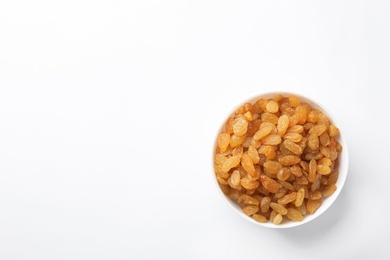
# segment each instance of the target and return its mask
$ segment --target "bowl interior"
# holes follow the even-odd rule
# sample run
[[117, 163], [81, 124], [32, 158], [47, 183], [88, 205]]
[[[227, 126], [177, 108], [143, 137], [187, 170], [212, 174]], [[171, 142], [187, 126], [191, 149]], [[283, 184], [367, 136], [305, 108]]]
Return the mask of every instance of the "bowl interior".
[[[225, 201], [241, 216], [247, 220], [257, 225], [272, 228], [287, 228], [302, 225], [311, 221], [319, 216], [329, 208], [339, 195], [344, 185], [347, 176], [349, 159], [347, 145], [340, 125], [335, 118], [333, 114], [331, 114], [329, 110], [317, 102], [295, 93], [279, 92], [270, 92], [263, 94], [257, 95], [244, 101], [239, 104], [225, 117], [221, 123], [221, 127], [215, 136], [215, 140], [212, 153], [212, 170], [214, 182]], [[276, 225], [270, 222], [264, 223], [257, 222], [252, 218], [244, 214], [238, 204], [223, 193], [216, 179], [213, 167], [214, 163], [214, 157], [217, 146], [217, 135], [224, 130], [224, 124], [229, 117], [233, 116], [235, 111], [243, 104], [248, 102], [253, 104], [255, 102], [260, 98], [272, 98], [277, 94], [281, 94], [285, 96], [292, 94], [296, 95], [300, 100], [308, 103], [313, 108], [317, 108], [327, 115], [330, 122], [338, 127], [340, 131], [340, 135], [336, 140], [342, 145], [343, 149], [339, 156], [339, 164], [338, 168], [339, 172], [339, 176], [336, 183], [337, 189], [332, 195], [322, 200], [322, 204], [313, 215], [306, 214], [302, 222], [284, 221], [281, 225]]]

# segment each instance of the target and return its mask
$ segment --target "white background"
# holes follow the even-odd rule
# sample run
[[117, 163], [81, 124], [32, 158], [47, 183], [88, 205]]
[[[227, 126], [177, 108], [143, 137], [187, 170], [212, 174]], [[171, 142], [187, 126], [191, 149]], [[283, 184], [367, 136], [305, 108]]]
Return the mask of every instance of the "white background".
[[[95, 259], [389, 259], [387, 241], [389, 230], [389, 133], [390, 7], [390, 1], [306, 1], [272, 0], [264, 1], [162, 0], [146, 1], [104, 0], [35, 1], [1, 0], [0, 5], [0, 259]], [[275, 90], [292, 91], [320, 101], [336, 116], [349, 145], [350, 167], [348, 178], [343, 190], [335, 204], [319, 218], [301, 227], [283, 230], [261, 228], [244, 220], [228, 207], [216, 190], [211, 171], [211, 150], [216, 132], [227, 113], [242, 101], [254, 95]]]

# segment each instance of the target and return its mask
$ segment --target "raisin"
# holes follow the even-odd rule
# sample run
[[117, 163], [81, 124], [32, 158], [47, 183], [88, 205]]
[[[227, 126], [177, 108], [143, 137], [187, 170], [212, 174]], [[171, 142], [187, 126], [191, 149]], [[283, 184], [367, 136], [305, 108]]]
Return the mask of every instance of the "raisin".
[[226, 133], [220, 133], [218, 136], [218, 142], [217, 140], [218, 146], [222, 152], [225, 152], [228, 146], [229, 146], [230, 140], [230, 134]]
[[279, 162], [270, 160], [269, 160], [265, 162], [263, 166], [264, 166], [264, 167], [269, 173], [276, 174], [282, 167], [282, 166]]
[[297, 207], [301, 206], [304, 200], [305, 196], [305, 190], [304, 188], [300, 188], [297, 193], [295, 202], [295, 206]]
[[300, 99], [296, 96], [292, 94], [290, 95], [288, 96], [290, 97], [288, 97], [290, 105], [295, 108], [299, 106], [301, 104]]
[[259, 211], [259, 207], [258, 206], [250, 205], [245, 207], [241, 210], [247, 215], [250, 216], [258, 212]]
[[266, 145], [277, 145], [281, 143], [281, 137], [279, 135], [275, 134], [271, 134], [261, 139], [261, 142]]
[[309, 214], [314, 214], [320, 206], [322, 204], [322, 200], [321, 199], [315, 200], [311, 200], [309, 199], [306, 204], [306, 209]]
[[300, 162], [300, 158], [297, 156], [289, 155], [285, 155], [287, 156], [280, 156], [278, 160], [279, 160], [279, 163], [283, 166], [287, 166], [294, 165]]
[[235, 166], [239, 165], [240, 161], [240, 157], [238, 156], [233, 156], [229, 158], [225, 161], [225, 162], [222, 167], [222, 171], [227, 172], [232, 168], [237, 167]]
[[267, 103], [266, 108], [267, 112], [274, 113], [278, 112], [279, 108], [279, 106], [278, 102], [274, 101], [275, 100], [271, 100]]
[[296, 192], [292, 192], [290, 193], [285, 195], [279, 199], [277, 200], [278, 204], [286, 205], [287, 204], [296, 200], [297, 194]]
[[253, 214], [252, 217], [255, 221], [264, 223], [267, 222], [267, 218], [265, 216], [258, 214]]
[[277, 130], [279, 135], [282, 136], [284, 135], [289, 126], [289, 119], [287, 115], [283, 115], [279, 117], [277, 126]]
[[275, 212], [279, 214], [284, 215], [287, 213], [287, 209], [282, 205], [274, 202], [272, 202], [271, 201], [270, 206]]
[[233, 124], [233, 133], [237, 136], [241, 136], [245, 135], [248, 129], [248, 122], [243, 118], [240, 117], [236, 119]]
[[280, 190], [279, 185], [276, 181], [269, 177], [265, 175], [261, 175], [260, 177], [260, 181], [264, 188], [270, 192], [272, 193], [276, 193]]
[[246, 153], [242, 155], [241, 160], [241, 164], [242, 166], [245, 170], [250, 176], [254, 176], [255, 174], [255, 168], [252, 160], [250, 156]]
[[301, 153], [303, 152], [301, 146], [295, 143], [289, 139], [286, 139], [283, 143], [285, 147], [291, 151], [293, 153], [297, 155], [303, 154]]
[[298, 222], [303, 220], [303, 216], [301, 212], [299, 210], [292, 208], [288, 208], [286, 216], [287, 218], [293, 221]]
[[260, 203], [260, 206], [261, 212], [265, 213], [268, 212], [270, 205], [271, 199], [269, 197], [266, 197], [262, 198], [262, 199]]

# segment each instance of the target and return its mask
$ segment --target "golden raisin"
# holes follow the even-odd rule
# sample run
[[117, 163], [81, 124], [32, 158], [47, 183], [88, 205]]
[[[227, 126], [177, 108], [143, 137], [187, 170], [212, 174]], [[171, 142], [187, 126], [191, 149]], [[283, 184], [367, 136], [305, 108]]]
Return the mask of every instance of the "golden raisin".
[[279, 163], [283, 166], [290, 166], [296, 164], [300, 162], [300, 158], [298, 156], [292, 155], [287, 155], [285, 156], [280, 156], [279, 159]]
[[279, 106], [278, 102], [274, 101], [275, 100], [271, 100], [267, 103], [266, 108], [267, 112], [274, 113], [278, 112], [279, 108]]
[[279, 135], [275, 134], [271, 134], [261, 139], [261, 142], [266, 145], [277, 145], [281, 143], [281, 137]]
[[240, 117], [236, 119], [233, 124], [233, 133], [237, 136], [244, 136], [248, 129], [248, 123], [244, 118]]
[[259, 222], [263, 222], [263, 223], [267, 222], [267, 218], [265, 216], [258, 214], [253, 214], [252, 216], [255, 221]]
[[260, 177], [260, 181], [264, 188], [270, 192], [273, 193], [277, 193], [279, 190], [279, 185], [276, 181], [265, 175], [261, 175]]
[[287, 130], [289, 126], [289, 117], [287, 115], [283, 115], [279, 117], [277, 127], [278, 134], [281, 136], [283, 136]]
[[230, 141], [230, 145], [233, 149], [234, 148], [242, 144], [245, 140], [246, 139], [245, 136], [237, 136], [233, 134], [232, 136], [231, 134]]
[[279, 199], [277, 200], [278, 204], [285, 205], [296, 200], [297, 196], [297, 193], [296, 192], [292, 192], [290, 193], [285, 195]]
[[302, 149], [300, 145], [298, 145], [289, 139], [286, 139], [283, 143], [285, 147], [291, 151], [293, 153], [297, 155], [303, 154], [302, 153]]
[[304, 200], [305, 196], [305, 190], [304, 188], [300, 188], [297, 193], [296, 197], [295, 206], [297, 207], [301, 206]]
[[322, 200], [321, 199], [315, 200], [311, 200], [309, 199], [306, 204], [306, 209], [309, 214], [314, 214], [320, 206], [322, 204]]
[[339, 135], [339, 131], [338, 128], [333, 125], [330, 125], [329, 128], [329, 135], [332, 137], [337, 136]]
[[282, 215], [285, 215], [287, 213], [287, 209], [282, 205], [274, 202], [271, 202], [270, 205], [271, 208], [276, 212]]
[[237, 166], [240, 162], [240, 157], [238, 156], [233, 156], [229, 158], [224, 162], [224, 164], [222, 166], [222, 170], [225, 172], [227, 172], [232, 168]]
[[264, 164], [265, 165], [263, 165], [266, 170], [270, 173], [275, 174], [282, 168], [282, 166], [279, 162], [271, 160], [267, 160]]
[[255, 221], [263, 223], [269, 221], [275, 224], [281, 224], [285, 221], [302, 221], [306, 214], [314, 214], [321, 205], [322, 199], [332, 195], [337, 189], [337, 182], [339, 174], [337, 168], [339, 164], [338, 157], [343, 148], [337, 140], [341, 134], [339, 130], [322, 111], [302, 101], [295, 95], [284, 96], [279, 94], [269, 99], [260, 98], [254, 103], [246, 103], [240, 106], [231, 117], [227, 119], [224, 129], [217, 135], [214, 163], [215, 177], [223, 193], [240, 206], [245, 214], [252, 217]]
[[272, 129], [272, 127], [270, 126], [264, 126], [264, 127], [259, 129], [254, 135], [253, 137], [255, 140], [259, 140], [263, 138], [269, 134], [271, 133]]
[[250, 216], [258, 212], [259, 211], [259, 207], [258, 206], [250, 205], [248, 206], [247, 206], [242, 209], [245, 214], [249, 216]]
[[289, 98], [289, 102], [291, 106], [295, 108], [299, 106], [301, 103], [299, 99], [299, 98], [292, 94], [287, 98]]
[[241, 164], [242, 166], [245, 170], [250, 176], [254, 176], [255, 174], [255, 168], [252, 160], [250, 156], [246, 153], [244, 153], [241, 158]]
[[270, 113], [266, 112], [262, 114], [261, 119], [264, 122], [269, 122], [275, 125], [278, 123], [278, 116], [275, 116], [277, 115]]
[[301, 212], [299, 210], [292, 208], [288, 208], [288, 210], [286, 216], [288, 218], [293, 221], [298, 221], [298, 222], [303, 220], [303, 216]]
[[229, 146], [230, 140], [230, 134], [226, 133], [220, 133], [218, 136], [218, 146], [222, 152], [225, 152], [228, 146]]

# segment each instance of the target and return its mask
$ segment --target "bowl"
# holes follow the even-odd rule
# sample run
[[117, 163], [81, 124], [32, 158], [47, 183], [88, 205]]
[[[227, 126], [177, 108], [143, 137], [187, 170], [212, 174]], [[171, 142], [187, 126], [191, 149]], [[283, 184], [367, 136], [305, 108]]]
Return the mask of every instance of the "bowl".
[[[226, 117], [222, 119], [220, 127], [215, 135], [214, 143], [212, 153], [212, 161], [211, 165], [212, 169], [212, 179], [222, 199], [239, 215], [244, 219], [256, 225], [268, 228], [273, 228], [278, 229], [295, 227], [303, 225], [317, 218], [325, 212], [335, 201], [339, 195], [346, 181], [348, 170], [349, 158], [347, 144], [344, 135], [344, 133], [339, 124], [336, 117], [323, 105], [313, 99], [296, 93], [286, 92], [268, 92], [251, 97], [243, 101], [235, 107], [234, 107], [230, 113], [227, 113]], [[341, 145], [343, 147], [342, 151], [338, 155], [338, 166], [339, 176], [336, 183], [337, 189], [331, 196], [323, 199], [320, 207], [312, 214], [307, 214], [303, 216], [303, 220], [298, 222], [288, 220], [284, 220], [281, 224], [277, 225], [269, 221], [265, 222], [258, 222], [248, 215], [244, 214], [238, 203], [234, 201], [224, 194], [218, 183], [214, 169], [215, 152], [218, 146], [217, 143], [217, 135], [224, 130], [226, 121], [228, 118], [233, 116], [235, 111], [242, 105], [246, 103], [250, 103], [252, 104], [261, 98], [272, 98], [278, 94], [285, 96], [292, 94], [298, 97], [301, 101], [306, 102], [313, 108], [317, 108], [327, 115], [330, 122], [339, 128], [340, 134], [336, 139]]]

